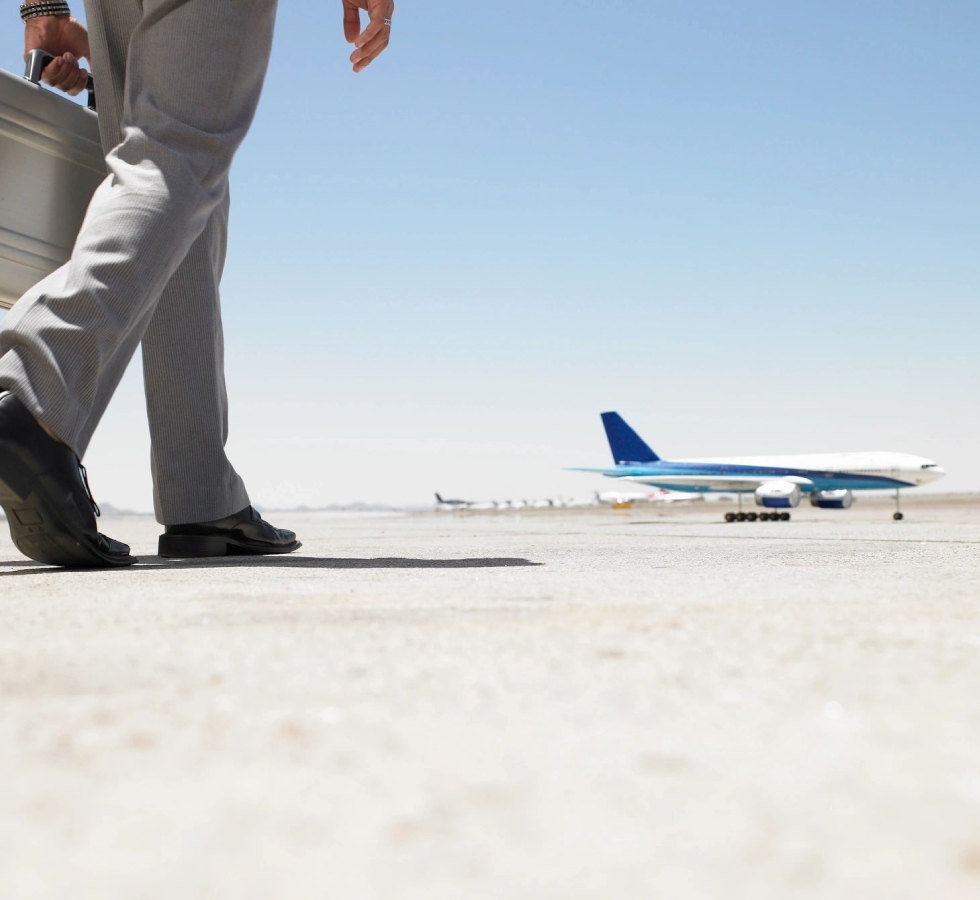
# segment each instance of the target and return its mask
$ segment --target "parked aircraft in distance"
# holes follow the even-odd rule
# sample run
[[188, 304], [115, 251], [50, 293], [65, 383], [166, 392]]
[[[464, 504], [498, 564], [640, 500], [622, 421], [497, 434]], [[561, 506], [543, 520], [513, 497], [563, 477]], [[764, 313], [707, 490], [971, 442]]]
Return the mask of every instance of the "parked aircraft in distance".
[[[891, 452], [866, 452], [760, 457], [707, 458], [670, 461], [661, 459], [616, 412], [604, 412], [601, 416], [615, 464], [614, 468], [577, 468], [573, 470], [603, 474], [608, 477], [672, 490], [696, 493], [734, 493], [738, 495], [740, 511], [725, 513], [725, 521], [790, 520], [788, 509], [797, 507], [802, 495], [807, 495], [812, 506], [831, 509], [845, 509], [851, 506], [854, 490], [894, 490], [896, 503], [895, 520], [904, 518], [899, 506], [899, 490], [935, 481], [946, 473], [937, 463], [923, 457]], [[741, 512], [742, 494], [753, 494], [757, 505], [768, 510], [759, 514]]]
[[[501, 510], [518, 511], [526, 509], [549, 509], [596, 506], [603, 502], [614, 502], [609, 495], [603, 495], [605, 499], [601, 501], [598, 491], [593, 498], [577, 498], [550, 497], [534, 499], [517, 499], [478, 501], [443, 498], [440, 493], [435, 494], [438, 510], [467, 510], [478, 511]], [[647, 499], [657, 499], [663, 494], [673, 494], [667, 491], [656, 491], [635, 495]], [[681, 495], [671, 495], [675, 498]]]
[[654, 491], [642, 492], [595, 492], [595, 499], [598, 504], [605, 504], [620, 508], [626, 508], [635, 504], [658, 503], [668, 503], [678, 500], [691, 500], [691, 496], [657, 487]]
[[463, 508], [469, 507], [473, 505], [473, 501], [458, 499], [445, 499], [436, 491], [435, 496], [438, 505], [442, 507]]

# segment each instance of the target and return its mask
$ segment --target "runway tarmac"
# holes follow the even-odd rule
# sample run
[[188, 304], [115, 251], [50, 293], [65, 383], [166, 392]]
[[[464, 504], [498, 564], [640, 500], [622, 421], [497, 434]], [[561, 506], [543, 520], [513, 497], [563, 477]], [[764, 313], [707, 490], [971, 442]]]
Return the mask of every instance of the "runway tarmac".
[[0, 535], [0, 898], [139, 900], [362, 898], [482, 900], [685, 898], [975, 898], [980, 896], [980, 498], [921, 498], [906, 504], [907, 520], [893, 523], [888, 504], [863, 504], [847, 512], [799, 509], [790, 523], [722, 523], [722, 505], [508, 514], [269, 514], [305, 540], [298, 554], [281, 558], [172, 562], [153, 557], [157, 526], [144, 517], [107, 519], [103, 530], [132, 544], [143, 565], [115, 572], [64, 572], [29, 564]]

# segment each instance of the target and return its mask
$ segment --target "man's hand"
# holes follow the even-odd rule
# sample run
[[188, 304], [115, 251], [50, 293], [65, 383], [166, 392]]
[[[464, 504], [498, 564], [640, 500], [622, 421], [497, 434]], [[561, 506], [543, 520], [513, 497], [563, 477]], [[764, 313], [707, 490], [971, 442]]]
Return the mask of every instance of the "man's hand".
[[[350, 57], [354, 72], [359, 72], [372, 62], [388, 45], [390, 34], [390, 25], [385, 25], [384, 20], [392, 17], [394, 10], [394, 0], [342, 0], [344, 9], [344, 31], [347, 42], [355, 44], [356, 48]], [[362, 33], [361, 29], [360, 10], [367, 10], [369, 17], [369, 23]]]
[[80, 58], [90, 59], [90, 52], [87, 31], [77, 20], [69, 16], [39, 16], [28, 20], [25, 25], [25, 59], [31, 50], [42, 49], [56, 57], [43, 70], [42, 81], [71, 95], [77, 95], [85, 88], [89, 73], [79, 67]]

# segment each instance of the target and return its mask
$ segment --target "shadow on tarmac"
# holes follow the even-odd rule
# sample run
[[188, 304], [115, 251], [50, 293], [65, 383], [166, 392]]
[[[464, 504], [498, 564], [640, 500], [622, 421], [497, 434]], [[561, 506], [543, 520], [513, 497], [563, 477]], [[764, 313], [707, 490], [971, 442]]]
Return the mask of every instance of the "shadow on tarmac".
[[447, 569], [529, 567], [544, 565], [522, 558], [501, 557], [432, 559], [391, 557], [373, 558], [323, 558], [283, 554], [263, 556], [235, 556], [192, 559], [166, 559], [156, 556], [141, 557], [137, 565], [115, 569], [61, 569], [28, 560], [0, 561], [0, 569], [9, 567], [10, 571], [0, 571], [0, 577], [39, 575], [53, 575], [60, 572], [76, 574], [83, 572], [96, 572], [102, 574], [130, 573], [151, 570], [205, 569], [275, 567], [314, 569]]

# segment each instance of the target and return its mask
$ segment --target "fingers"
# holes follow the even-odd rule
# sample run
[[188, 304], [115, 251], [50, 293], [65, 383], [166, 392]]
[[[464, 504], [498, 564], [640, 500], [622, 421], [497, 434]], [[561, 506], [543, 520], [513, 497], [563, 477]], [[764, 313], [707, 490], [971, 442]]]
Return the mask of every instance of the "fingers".
[[386, 18], [390, 19], [394, 11], [394, 3], [390, 0], [368, 0], [368, 6], [370, 17], [370, 21], [367, 27], [354, 41], [357, 48], [350, 56], [354, 72], [359, 72], [372, 62], [388, 45], [391, 31], [391, 27], [384, 22]]
[[[382, 31], [367, 39], [364, 44], [351, 54], [350, 58], [354, 72], [359, 72], [372, 62], [388, 45], [388, 27], [384, 26]], [[364, 34], [368, 34], [367, 29]]]
[[45, 83], [70, 95], [78, 95], [86, 86], [89, 73], [81, 68], [77, 59], [73, 54], [67, 53], [52, 60], [43, 70], [42, 79]]
[[344, 32], [345, 38], [348, 43], [355, 43], [356, 40], [360, 33], [360, 15], [358, 5], [352, 0], [343, 0], [343, 14]]

